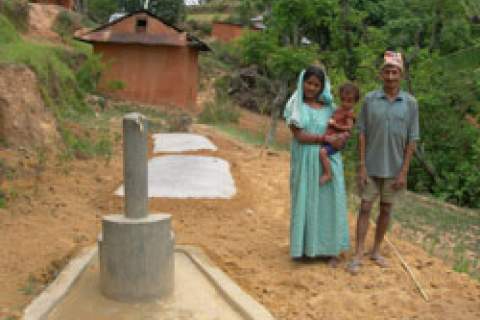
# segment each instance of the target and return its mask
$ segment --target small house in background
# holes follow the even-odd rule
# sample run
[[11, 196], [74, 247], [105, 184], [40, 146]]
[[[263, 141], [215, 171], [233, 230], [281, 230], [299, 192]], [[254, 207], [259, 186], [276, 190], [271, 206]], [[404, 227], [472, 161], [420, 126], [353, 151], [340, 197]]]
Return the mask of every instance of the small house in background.
[[213, 22], [212, 27], [212, 36], [218, 40], [222, 42], [229, 42], [234, 40], [240, 37], [247, 31], [258, 31], [263, 30], [255, 25], [251, 27], [245, 26], [241, 24], [226, 22]]
[[209, 47], [198, 39], [175, 27], [167, 24], [158, 17], [146, 10], [140, 10], [121, 17], [96, 29], [78, 34], [74, 37], [78, 40], [91, 43], [96, 54], [100, 54], [106, 66], [99, 83], [99, 91], [118, 98], [148, 104], [172, 105], [188, 109], [195, 107], [198, 87], [198, 57], [199, 51], [210, 51]]
[[31, 0], [30, 2], [41, 4], [46, 4], [57, 5], [65, 7], [66, 9], [73, 10], [75, 5], [74, 0]]

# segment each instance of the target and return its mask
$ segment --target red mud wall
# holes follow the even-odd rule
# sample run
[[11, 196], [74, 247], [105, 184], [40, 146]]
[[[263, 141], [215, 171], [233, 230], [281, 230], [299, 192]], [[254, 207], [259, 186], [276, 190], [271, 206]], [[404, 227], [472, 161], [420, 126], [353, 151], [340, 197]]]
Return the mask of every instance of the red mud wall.
[[244, 26], [222, 23], [213, 23], [212, 28], [212, 36], [219, 40], [220, 41], [225, 42], [229, 42], [241, 36], [247, 30]]
[[[198, 82], [198, 52], [192, 48], [186, 47], [162, 46], [146, 46], [134, 44], [125, 45], [121, 44], [115, 44], [95, 43], [94, 48], [95, 53], [102, 55], [103, 61], [107, 63], [107, 67], [102, 76], [100, 83], [100, 90], [115, 97], [147, 104], [172, 105], [182, 108], [190, 109], [195, 107]], [[112, 92], [110, 84], [114, 80], [120, 80], [124, 85], [124, 89]]]

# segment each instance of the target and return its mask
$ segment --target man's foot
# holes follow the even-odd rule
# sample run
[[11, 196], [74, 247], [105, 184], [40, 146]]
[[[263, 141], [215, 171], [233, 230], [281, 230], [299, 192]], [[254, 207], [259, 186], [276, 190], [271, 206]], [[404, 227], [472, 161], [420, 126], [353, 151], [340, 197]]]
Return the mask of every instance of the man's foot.
[[347, 270], [350, 274], [355, 275], [357, 275], [360, 271], [362, 265], [361, 261], [357, 259], [354, 259], [348, 263], [347, 266]]
[[337, 267], [339, 263], [339, 259], [336, 257], [331, 257], [328, 261], [328, 263], [329, 267], [334, 268], [336, 268]]
[[376, 264], [382, 268], [388, 268], [389, 266], [389, 265], [388, 261], [384, 257], [379, 254], [372, 254], [370, 257], [371, 260]]
[[321, 176], [319, 180], [320, 185], [323, 185], [330, 181], [332, 177], [330, 176], [332, 175], [327, 175], [325, 174]]

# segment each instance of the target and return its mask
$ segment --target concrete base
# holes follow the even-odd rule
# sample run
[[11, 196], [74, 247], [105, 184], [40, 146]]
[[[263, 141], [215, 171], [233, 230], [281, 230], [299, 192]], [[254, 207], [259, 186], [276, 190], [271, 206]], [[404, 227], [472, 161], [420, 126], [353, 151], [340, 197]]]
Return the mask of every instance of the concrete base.
[[171, 230], [171, 216], [164, 214], [153, 214], [141, 219], [131, 219], [121, 215], [112, 215], [104, 217], [102, 222], [103, 232], [102, 237], [99, 241], [100, 271], [100, 287], [103, 294], [113, 300], [134, 302], [139, 301], [147, 301], [165, 297], [172, 293], [174, 284], [174, 239]]
[[108, 299], [99, 292], [99, 265], [96, 248], [91, 249], [79, 257], [72, 260], [52, 284], [25, 309], [23, 320], [86, 320], [103, 320], [107, 319], [130, 320], [140, 319], [187, 320], [231, 320], [243, 319], [254, 320], [275, 320], [268, 310], [249, 296], [224, 273], [209, 260], [200, 248], [189, 246], [177, 246], [175, 253], [176, 268], [175, 275], [175, 288], [173, 294], [168, 298], [147, 303], [122, 303]]

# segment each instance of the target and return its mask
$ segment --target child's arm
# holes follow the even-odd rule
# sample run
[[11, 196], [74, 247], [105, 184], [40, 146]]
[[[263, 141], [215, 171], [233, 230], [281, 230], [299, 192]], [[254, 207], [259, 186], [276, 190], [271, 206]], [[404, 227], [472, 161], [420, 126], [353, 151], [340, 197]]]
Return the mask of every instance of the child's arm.
[[294, 126], [290, 126], [290, 129], [293, 135], [298, 141], [302, 143], [313, 144], [320, 144], [325, 142], [325, 140], [324, 135], [311, 134], [306, 132], [302, 129], [298, 128]]
[[334, 121], [330, 121], [329, 124], [334, 128], [341, 131], [351, 131], [353, 127], [353, 119], [348, 117], [347, 122], [345, 125], [338, 124], [338, 123]]

